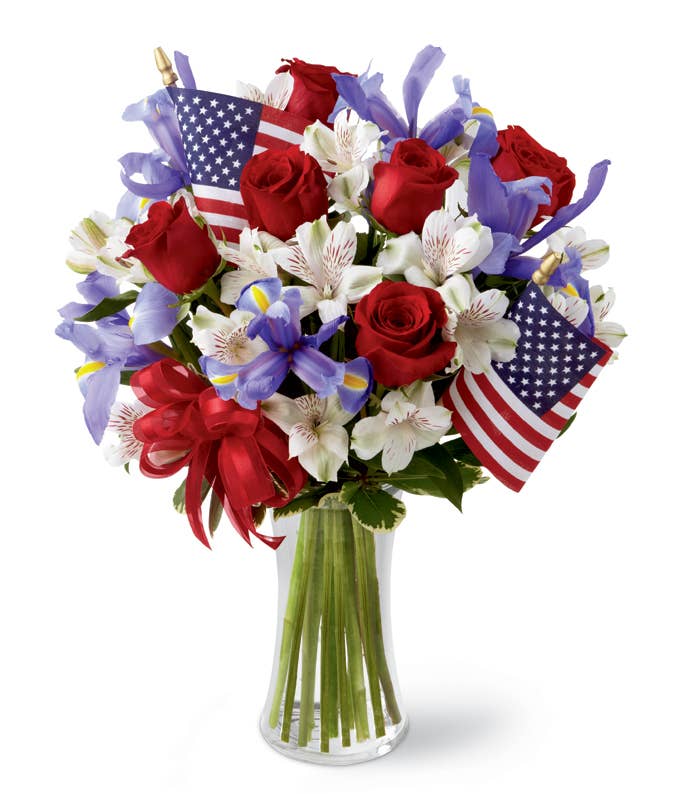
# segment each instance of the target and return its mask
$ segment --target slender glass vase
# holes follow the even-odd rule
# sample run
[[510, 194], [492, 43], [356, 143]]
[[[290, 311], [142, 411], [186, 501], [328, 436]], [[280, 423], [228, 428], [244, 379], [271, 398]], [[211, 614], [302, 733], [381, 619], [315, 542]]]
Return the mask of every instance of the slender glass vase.
[[374, 534], [354, 522], [348, 509], [336, 501], [324, 507], [309, 509], [300, 514], [273, 522], [275, 533], [287, 536], [277, 551], [279, 590], [276, 646], [270, 688], [260, 724], [263, 736], [274, 749], [291, 757], [322, 764], [349, 764], [370, 760], [391, 751], [405, 735], [407, 722], [401, 703], [393, 654], [390, 619], [390, 575], [393, 534]]

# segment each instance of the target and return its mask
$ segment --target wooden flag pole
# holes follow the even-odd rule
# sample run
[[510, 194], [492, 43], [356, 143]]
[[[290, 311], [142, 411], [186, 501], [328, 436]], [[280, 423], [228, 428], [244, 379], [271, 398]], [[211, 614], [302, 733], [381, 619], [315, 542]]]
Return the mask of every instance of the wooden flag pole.
[[538, 269], [533, 273], [531, 278], [532, 282], [539, 286], [543, 286], [547, 284], [550, 278], [562, 262], [562, 255], [551, 251], [543, 259]]
[[154, 56], [156, 65], [162, 76], [164, 86], [175, 86], [178, 79], [177, 75], [173, 70], [173, 65], [166, 53], [161, 47], [154, 48]]

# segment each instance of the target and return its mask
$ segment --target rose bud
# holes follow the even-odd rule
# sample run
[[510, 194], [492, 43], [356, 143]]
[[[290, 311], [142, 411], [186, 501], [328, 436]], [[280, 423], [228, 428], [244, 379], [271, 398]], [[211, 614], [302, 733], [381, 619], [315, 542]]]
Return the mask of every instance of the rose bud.
[[455, 354], [456, 344], [442, 340], [441, 330], [447, 322], [447, 314], [444, 302], [436, 290], [403, 282], [384, 281], [378, 285], [358, 303], [355, 312], [355, 323], [358, 329], [356, 348], [359, 354], [371, 362], [375, 379], [384, 386], [395, 387], [405, 385], [434, 374], [448, 365]]
[[442, 155], [420, 139], [415, 138], [401, 141], [395, 145], [390, 161], [377, 163], [374, 168], [375, 185], [371, 202], [371, 211], [376, 220], [392, 232], [403, 234], [413, 231], [420, 233], [427, 216], [433, 211], [441, 208], [446, 189], [452, 185], [458, 175], [456, 170], [448, 166]]
[[290, 72], [294, 82], [293, 92], [286, 107], [286, 111], [311, 120], [319, 120], [326, 123], [336, 104], [338, 97], [338, 92], [332, 74], [351, 74], [346, 72], [342, 72], [335, 67], [307, 63], [297, 58], [285, 59], [285, 64], [278, 68], [277, 73]]
[[133, 256], [141, 261], [158, 282], [176, 294], [186, 294], [199, 288], [213, 275], [219, 264], [221, 258], [209, 235], [207, 228], [201, 228], [191, 216], [183, 198], [172, 205], [167, 202], [156, 202], [150, 207], [147, 221], [132, 227], [124, 242], [131, 247], [124, 256]]
[[290, 238], [300, 224], [326, 215], [328, 208], [326, 181], [320, 166], [314, 158], [304, 153], [296, 145], [283, 150], [269, 149], [251, 158], [244, 167], [241, 176], [240, 189], [249, 224], [253, 228], [264, 230], [283, 240]]
[[552, 196], [546, 195], [546, 204], [540, 205], [531, 226], [537, 225], [545, 216], [553, 216], [560, 207], [568, 205], [572, 196], [576, 181], [574, 173], [568, 168], [566, 159], [543, 147], [520, 126], [512, 126], [497, 133], [499, 151], [492, 160], [493, 168], [501, 180], [505, 182], [518, 180], [532, 176], [548, 177], [552, 182]]

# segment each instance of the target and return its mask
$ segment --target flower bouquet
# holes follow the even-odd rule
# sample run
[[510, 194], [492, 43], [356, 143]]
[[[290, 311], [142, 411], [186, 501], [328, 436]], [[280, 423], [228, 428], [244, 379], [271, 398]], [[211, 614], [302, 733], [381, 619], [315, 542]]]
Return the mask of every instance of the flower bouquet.
[[[175, 52], [177, 74], [161, 49], [155, 53], [166, 88], [127, 108], [123, 119], [144, 122], [158, 147], [149, 154], [129, 153], [120, 159], [126, 192], [113, 219], [95, 212], [74, 229], [68, 266], [85, 277], [77, 286], [83, 301], [63, 306], [57, 332], [86, 356], [76, 373], [88, 430], [113, 464], [137, 462], [142, 475], [159, 478], [182, 475], [173, 502], [206, 547], [224, 514], [248, 544], [253, 536], [277, 551], [280, 588], [275, 660], [260, 729], [273, 747], [298, 758], [329, 763], [348, 763], [385, 754], [405, 735], [406, 721], [398, 688], [390, 634], [389, 573], [392, 532], [406, 515], [401, 492], [441, 497], [460, 510], [463, 493], [491, 476], [518, 492], [554, 441], [573, 420], [579, 404], [625, 334], [607, 318], [614, 292], [589, 284], [586, 275], [608, 259], [608, 247], [571, 223], [599, 195], [609, 162], [593, 165], [582, 197], [572, 201], [576, 180], [565, 159], [545, 149], [518, 125], [499, 131], [490, 112], [473, 101], [467, 79], [453, 78], [454, 101], [423, 126], [418, 122], [419, 101], [445, 55], [438, 47], [426, 47], [416, 57], [403, 82], [404, 119], [381, 90], [382, 74], [354, 74], [296, 59], [285, 60], [265, 90], [241, 83], [230, 95], [198, 89], [187, 57]], [[273, 530], [260, 529], [268, 507], [273, 509]]]

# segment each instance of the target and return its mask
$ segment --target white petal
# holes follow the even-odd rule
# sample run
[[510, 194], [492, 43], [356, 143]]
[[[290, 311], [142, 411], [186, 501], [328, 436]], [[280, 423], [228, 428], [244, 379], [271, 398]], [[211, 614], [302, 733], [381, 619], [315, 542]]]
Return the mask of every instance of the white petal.
[[324, 282], [319, 278], [319, 274], [311, 268], [302, 250], [299, 246], [290, 246], [292, 247], [280, 248], [272, 251], [270, 255], [278, 267], [295, 276], [308, 284], [312, 284], [315, 287], [322, 288]]
[[339, 469], [348, 457], [346, 455], [343, 457], [335, 454], [319, 444], [314, 447], [301, 453], [298, 459], [303, 468], [310, 473], [313, 477], [321, 482], [332, 482], [337, 481], [337, 474]]
[[451, 427], [451, 412], [446, 408], [442, 406], [433, 406], [421, 409], [416, 412], [409, 422], [416, 432], [417, 438], [417, 448], [421, 449], [431, 445], [437, 441]]
[[433, 407], [435, 403], [433, 387], [431, 383], [424, 381], [416, 381], [404, 390], [407, 400], [415, 405], [419, 409]]
[[352, 448], [361, 459], [371, 459], [383, 449], [387, 436], [387, 429], [385, 424], [384, 417], [379, 415], [374, 417], [369, 417], [362, 419], [355, 425], [352, 435]]
[[294, 80], [292, 76], [288, 71], [277, 75], [272, 79], [267, 87], [263, 100], [264, 104], [278, 109], [285, 110], [294, 88]]
[[417, 435], [415, 429], [408, 423], [401, 423], [390, 428], [381, 459], [383, 469], [389, 474], [402, 470], [409, 464], [417, 447]]
[[457, 225], [453, 217], [447, 210], [436, 210], [429, 214], [424, 223], [422, 233], [423, 266], [426, 273], [439, 285], [443, 284], [446, 278], [459, 270], [454, 260], [455, 246], [455, 236]]
[[307, 316], [317, 309], [317, 307], [322, 300], [322, 296], [315, 286], [298, 286], [294, 287], [288, 287], [284, 288], [284, 292], [290, 289], [294, 289], [298, 290], [302, 298], [302, 304], [300, 310], [300, 317], [303, 318]]
[[235, 305], [243, 289], [254, 282], [262, 278], [261, 274], [253, 270], [241, 269], [227, 272], [222, 276], [220, 298], [223, 303], [230, 305]]
[[293, 425], [289, 432], [289, 453], [291, 457], [298, 457], [303, 453], [317, 446], [319, 442], [317, 432], [305, 421]]
[[347, 460], [349, 444], [349, 438], [347, 432], [344, 427], [329, 423], [323, 423], [316, 428], [319, 440], [319, 445], [329, 452], [343, 461]]
[[423, 270], [422, 265], [410, 266], [405, 269], [404, 276], [408, 283], [418, 286], [426, 287], [432, 289], [437, 289], [440, 283], [439, 280], [435, 280]]
[[319, 287], [323, 286], [323, 253], [326, 242], [331, 233], [326, 217], [324, 216], [312, 222], [306, 222], [297, 228], [296, 235], [300, 249], [305, 262], [313, 275], [313, 280], [309, 282]]
[[346, 424], [355, 415], [343, 408], [337, 394], [334, 394], [325, 399], [322, 415], [322, 421], [341, 426]]
[[575, 246], [580, 255], [584, 271], [598, 268], [605, 264], [609, 258], [609, 246], [604, 240], [598, 239], [593, 240], [588, 240]]
[[303, 412], [294, 400], [277, 392], [269, 398], [261, 403], [262, 409], [266, 416], [274, 422], [279, 428], [288, 434], [294, 425], [305, 422], [306, 418]]
[[318, 120], [305, 129], [301, 149], [316, 159], [324, 170], [333, 172], [337, 171], [338, 154], [335, 134], [324, 124]]
[[361, 193], [366, 189], [369, 179], [369, 170], [364, 164], [359, 164], [333, 178], [328, 186], [328, 193], [335, 203], [333, 210], [338, 212], [355, 211], [359, 206]]
[[614, 290], [610, 289], [606, 291], [601, 286], [597, 285], [590, 288], [590, 295], [594, 318], [596, 323], [604, 320], [613, 306], [616, 298]]
[[352, 224], [341, 220], [332, 230], [324, 245], [322, 258], [324, 279], [324, 286], [335, 291], [347, 269], [351, 268], [356, 252], [357, 243], [356, 238], [356, 230]]
[[379, 268], [371, 266], [355, 265], [345, 271], [339, 289], [340, 292], [345, 295], [349, 303], [356, 303], [382, 281], [382, 273]]
[[611, 321], [608, 321], [595, 324], [595, 336], [609, 346], [613, 348], [618, 346], [627, 335], [624, 328], [619, 324]]
[[546, 297], [549, 302], [563, 317], [576, 327], [580, 326], [586, 318], [588, 314], [588, 306], [587, 302], [578, 296], [570, 295], [560, 291], [556, 291]]
[[491, 352], [491, 356], [494, 361], [506, 362], [511, 360], [515, 357], [517, 344], [520, 334], [520, 330], [517, 324], [510, 320], [506, 319], [502, 319], [486, 327], [486, 340]]
[[236, 81], [236, 91], [237, 95], [245, 99], [261, 103], [264, 101], [264, 94], [258, 87], [252, 84], [244, 83], [240, 81]]
[[347, 308], [347, 302], [344, 296], [337, 296], [339, 298], [319, 300], [317, 304], [318, 313], [323, 323], [327, 323], [336, 318], [346, 314]]
[[422, 257], [423, 253], [420, 239], [414, 231], [407, 234], [388, 240], [385, 246], [378, 255], [376, 265], [387, 275], [403, 274], [408, 267], [422, 267]]
[[468, 278], [462, 275], [455, 275], [449, 279], [437, 290], [441, 296], [448, 309], [458, 314], [464, 312], [469, 306], [473, 296], [477, 291], [468, 279]]

